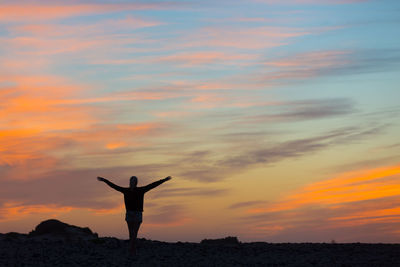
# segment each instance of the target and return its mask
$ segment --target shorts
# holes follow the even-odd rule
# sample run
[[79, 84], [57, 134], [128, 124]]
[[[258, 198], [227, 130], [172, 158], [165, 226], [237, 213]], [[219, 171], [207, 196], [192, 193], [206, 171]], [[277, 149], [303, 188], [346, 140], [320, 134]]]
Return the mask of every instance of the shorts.
[[141, 224], [142, 220], [142, 212], [140, 211], [126, 211], [125, 221], [126, 220], [128, 222], [140, 222]]

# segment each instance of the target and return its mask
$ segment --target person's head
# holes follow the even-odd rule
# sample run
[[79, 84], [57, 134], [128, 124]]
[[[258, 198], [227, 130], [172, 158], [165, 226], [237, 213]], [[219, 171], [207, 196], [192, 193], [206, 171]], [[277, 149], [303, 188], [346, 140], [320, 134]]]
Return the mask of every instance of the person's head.
[[133, 188], [137, 186], [138, 180], [136, 176], [132, 176], [130, 179], [130, 187]]

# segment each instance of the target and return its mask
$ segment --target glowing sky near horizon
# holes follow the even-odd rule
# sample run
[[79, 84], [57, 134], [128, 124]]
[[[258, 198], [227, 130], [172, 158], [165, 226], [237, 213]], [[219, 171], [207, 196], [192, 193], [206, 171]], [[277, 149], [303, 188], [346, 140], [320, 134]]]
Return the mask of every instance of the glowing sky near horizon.
[[170, 175], [174, 179], [147, 193], [145, 201], [144, 221], [138, 237], [170, 241], [198, 241], [204, 238], [235, 236], [244, 241], [295, 242], [400, 242], [400, 74], [400, 2], [391, 0], [328, 0], [142, 1], [5, 1], [0, 2], [0, 232], [28, 232], [42, 220], [56, 218], [71, 224], [89, 227], [101, 235], [127, 238], [122, 195], [96, 180], [96, 176], [103, 176], [122, 186], [128, 186], [130, 175], [139, 176], [139, 186]]

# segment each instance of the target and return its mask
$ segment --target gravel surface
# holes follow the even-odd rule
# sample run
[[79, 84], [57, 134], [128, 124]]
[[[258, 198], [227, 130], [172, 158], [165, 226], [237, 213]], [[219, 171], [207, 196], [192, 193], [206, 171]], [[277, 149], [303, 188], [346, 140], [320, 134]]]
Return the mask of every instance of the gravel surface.
[[35, 238], [20, 234], [1, 234], [0, 239], [0, 266], [322, 266], [326, 267], [331, 266], [400, 266], [400, 244], [364, 244], [360, 243], [346, 244], [300, 243], [281, 243], [277, 244], [257, 242], [253, 243], [222, 244], [176, 243], [170, 243], [139, 239], [138, 244], [138, 255], [135, 259], [128, 255], [128, 241], [114, 238], [100, 238], [89, 240], [68, 240], [60, 238], [48, 237]]

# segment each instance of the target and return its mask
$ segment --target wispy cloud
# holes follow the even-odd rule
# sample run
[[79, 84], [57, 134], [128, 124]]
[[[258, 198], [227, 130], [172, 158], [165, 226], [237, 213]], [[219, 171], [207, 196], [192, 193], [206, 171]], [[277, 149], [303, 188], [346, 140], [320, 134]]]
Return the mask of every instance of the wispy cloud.
[[235, 148], [227, 149], [228, 153], [222, 158], [211, 160], [212, 151], [207, 151], [201, 154], [189, 154], [182, 158], [179, 162], [188, 162], [186, 168], [179, 173], [181, 177], [191, 180], [197, 180], [203, 182], [211, 182], [225, 179], [234, 173], [259, 165], [265, 166], [274, 163], [284, 160], [298, 158], [313, 154], [333, 146], [341, 145], [359, 141], [369, 137], [379, 135], [385, 127], [370, 128], [372, 129], [350, 128], [345, 128], [334, 130], [318, 136], [275, 143], [265, 143], [260, 141], [247, 144], [245, 148], [242, 146], [233, 146]]
[[[48, 169], [68, 168], [77, 163], [80, 156], [76, 155], [76, 162], [66, 155], [81, 153], [88, 155], [106, 155], [115, 151], [122, 153], [126, 153], [140, 147], [150, 146], [149, 138], [153, 136], [158, 135], [165, 129], [166, 124], [160, 124], [145, 123], [141, 124], [123, 124], [105, 125], [87, 126], [84, 128], [73, 128], [71, 132], [57, 133], [53, 133], [51, 128], [47, 130], [50, 132], [33, 130], [18, 130], [0, 131], [0, 139], [3, 144], [0, 153], [1, 156], [0, 165], [6, 166], [3, 172], [5, 178], [17, 180], [24, 180], [35, 179], [46, 174]], [[114, 160], [109, 160], [107, 164], [116, 163], [119, 159]], [[35, 170], [29, 171], [29, 166], [36, 166]]]
[[189, 223], [192, 219], [186, 215], [186, 208], [182, 205], [167, 205], [155, 208], [149, 215], [146, 215], [146, 223], [150, 228], [157, 227], [163, 227], [180, 226]]
[[232, 54], [221, 52], [206, 51], [204, 52], [180, 53], [172, 55], [165, 56], [158, 59], [160, 62], [169, 63], [175, 63], [182, 64], [188, 66], [194, 65], [209, 64], [219, 63], [222, 64], [241, 64], [238, 62], [253, 60], [257, 57], [255, 55], [245, 54], [230, 53]]
[[[287, 103], [278, 103], [275, 105], [269, 105], [272, 111], [266, 114], [246, 117], [243, 123], [256, 123], [276, 121], [277, 122], [308, 120], [313, 119], [334, 117], [353, 113], [355, 110], [354, 105], [350, 99], [323, 99], [321, 100], [313, 100], [299, 101]], [[274, 106], [280, 108], [276, 111], [273, 110]]]
[[[15, 177], [1, 177], [2, 184], [0, 201], [3, 203], [11, 203], [6, 207], [31, 206], [40, 206], [45, 205], [63, 207], [68, 207], [74, 209], [85, 209], [94, 211], [97, 210], [102, 211], [106, 209], [114, 209], [121, 206], [120, 199], [116, 198], [119, 193], [109, 188], [107, 188], [96, 180], [96, 176], [104, 176], [109, 178], [121, 186], [128, 186], [129, 182], [129, 178], [132, 174], [133, 168], [129, 167], [109, 168], [111, 167], [83, 168], [72, 168], [57, 166], [48, 170], [43, 170], [40, 176], [33, 180], [28, 171], [26, 179], [12, 179]], [[135, 169], [135, 175], [141, 172]], [[44, 189], [46, 189], [46, 194], [42, 194]]]
[[226, 193], [229, 191], [226, 189], [213, 188], [195, 187], [187, 187], [183, 188], [179, 187], [178, 188], [174, 187], [176, 188], [161, 189], [153, 194], [152, 198], [156, 198], [185, 197], [189, 197], [194, 196], [192, 197], [201, 196], [209, 196], [207, 197], [218, 196]]
[[238, 202], [233, 204], [228, 207], [231, 209], [239, 209], [248, 208], [252, 206], [256, 206], [265, 205], [265, 201], [246, 201], [244, 202]]
[[[335, 205], [350, 202], [361, 201], [378, 198], [396, 196], [399, 188], [396, 182], [396, 175], [400, 174], [400, 166], [392, 166], [388, 167], [380, 168], [369, 170], [365, 170], [346, 173], [342, 175], [328, 180], [315, 183], [308, 186], [303, 189], [302, 192], [289, 196], [287, 201], [272, 207], [264, 211], [279, 211], [289, 209], [294, 209], [304, 205], [315, 204], [317, 203], [323, 205]], [[263, 212], [262, 208], [261, 210], [250, 210], [250, 212]]]
[[296, 81], [307, 80], [315, 78], [339, 75], [347, 75], [362, 74], [374, 72], [380, 72], [391, 69], [400, 63], [399, 51], [383, 49], [381, 50], [365, 50], [361, 51], [345, 50], [334, 50], [311, 52], [302, 53], [285, 57], [284, 58], [267, 60], [262, 63], [266, 66], [262, 74], [259, 74], [259, 79], [265, 82], [269, 82], [274, 84], [279, 83], [286, 83]]
[[328, 5], [345, 4], [353, 4], [367, 2], [370, 0], [255, 0], [253, 1], [260, 2], [269, 4], [286, 5], [300, 4], [304, 4], [311, 5], [309, 4], [316, 5], [325, 5], [330, 4]]
[[30, 205], [6, 202], [1, 204], [0, 209], [0, 221], [7, 220], [11, 220], [9, 219], [15, 220], [22, 219], [27, 216], [37, 214], [43, 215], [51, 217], [54, 217], [60, 214], [69, 212], [74, 208], [70, 207], [62, 207], [54, 205]]
[[275, 60], [265, 61], [264, 64], [266, 66], [265, 73], [261, 79], [268, 82], [283, 82], [292, 80], [293, 81], [312, 78], [325, 75], [332, 72], [337, 69], [345, 66], [346, 68], [351, 62], [349, 56], [352, 51], [323, 51], [317, 52], [303, 53], [288, 57]]
[[364, 130], [347, 128], [348, 129], [341, 129], [318, 136], [284, 142], [262, 148], [258, 148], [236, 156], [234, 155], [225, 159], [219, 163], [223, 166], [229, 166], [239, 168], [243, 168], [255, 164], [267, 164], [285, 159], [299, 157], [319, 151], [330, 146], [347, 143], [365, 137], [372, 136], [379, 133], [381, 128]]
[[10, 34], [16, 36], [36, 37], [37, 39], [52, 38], [81, 37], [79, 38], [98, 36], [107, 34], [115, 36], [119, 33], [119, 34], [142, 28], [151, 27], [162, 25], [162, 22], [137, 16], [128, 15], [124, 18], [111, 20], [112, 19], [106, 19], [95, 22], [89, 22], [83, 25], [65, 24], [43, 23], [38, 23], [34, 24], [28, 23], [21, 25], [9, 26]]
[[186, 48], [191, 47], [220, 47], [242, 49], [258, 49], [269, 48], [283, 45], [287, 43], [289, 39], [310, 34], [310, 32], [301, 28], [279, 27], [265, 26], [263, 27], [242, 28], [218, 27], [210, 27], [204, 28], [187, 37], [183, 38], [181, 46]]

